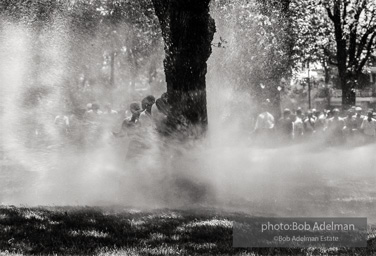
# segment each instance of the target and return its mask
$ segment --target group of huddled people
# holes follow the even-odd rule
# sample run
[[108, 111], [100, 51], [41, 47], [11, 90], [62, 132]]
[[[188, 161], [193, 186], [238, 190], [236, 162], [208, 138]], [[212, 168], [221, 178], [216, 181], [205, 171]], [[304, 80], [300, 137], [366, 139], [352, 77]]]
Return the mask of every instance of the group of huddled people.
[[167, 102], [167, 93], [163, 93], [160, 98], [156, 99], [154, 96], [150, 95], [146, 97], [141, 101], [141, 105], [137, 102], [131, 103], [129, 109], [131, 116], [124, 119], [122, 123], [120, 132], [115, 132], [113, 133], [115, 137], [120, 137], [124, 136], [136, 128], [139, 130], [143, 130], [146, 132], [147, 129], [154, 128], [160, 131], [165, 124], [169, 110]]
[[253, 134], [257, 137], [267, 137], [275, 139], [274, 135], [277, 135], [277, 139], [284, 143], [295, 141], [301, 141], [322, 138], [329, 144], [334, 145], [338, 145], [346, 143], [356, 143], [360, 144], [374, 142], [376, 137], [376, 123], [375, 114], [372, 109], [365, 111], [360, 107], [353, 106], [346, 111], [342, 112], [337, 108], [330, 110], [325, 110], [321, 111], [316, 109], [309, 110], [304, 113], [301, 108], [297, 108], [294, 112], [287, 108], [283, 112], [282, 116], [279, 120], [275, 120], [274, 116], [266, 110], [262, 111], [257, 117]]
[[160, 131], [165, 130], [167, 117], [169, 109], [167, 102], [167, 93], [163, 93], [160, 98], [156, 99], [153, 95], [148, 95], [139, 102], [132, 102], [126, 110], [117, 111], [111, 108], [111, 104], [107, 103], [102, 110], [98, 103], [88, 103], [85, 109], [77, 109], [73, 115], [59, 115], [55, 117], [54, 123], [64, 138], [71, 138], [77, 143], [81, 144], [94, 143], [100, 141], [101, 136], [105, 134], [111, 134], [110, 136], [114, 138], [120, 138], [127, 137], [137, 141], [137, 137], [146, 137], [152, 131]]

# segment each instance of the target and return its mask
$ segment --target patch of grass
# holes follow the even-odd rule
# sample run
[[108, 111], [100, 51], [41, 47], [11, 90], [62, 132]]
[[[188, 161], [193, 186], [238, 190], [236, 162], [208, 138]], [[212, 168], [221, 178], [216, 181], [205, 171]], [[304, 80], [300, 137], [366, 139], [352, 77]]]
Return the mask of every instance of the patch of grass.
[[371, 255], [376, 254], [376, 245], [373, 230], [369, 236], [368, 247], [363, 249], [346, 249], [342, 248], [320, 249], [276, 248], [241, 249], [232, 247], [232, 224], [230, 220], [237, 214], [219, 213], [214, 210], [185, 211], [179, 210], [139, 211], [129, 209], [89, 207], [38, 207], [34, 208], [6, 206], [0, 208], [0, 255], [20, 255], [24, 254], [39, 255], [101, 255], [105, 256], [114, 255], [335, 255], [342, 254]]

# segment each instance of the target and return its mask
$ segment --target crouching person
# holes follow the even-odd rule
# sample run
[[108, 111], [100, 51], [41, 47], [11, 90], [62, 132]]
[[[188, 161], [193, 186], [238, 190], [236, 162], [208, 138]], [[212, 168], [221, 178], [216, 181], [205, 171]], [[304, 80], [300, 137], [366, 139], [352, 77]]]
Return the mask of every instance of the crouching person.
[[120, 132], [113, 132], [113, 135], [116, 137], [122, 137], [126, 136], [128, 132], [129, 132], [133, 129], [136, 129], [139, 124], [138, 120], [139, 120], [140, 115], [141, 111], [141, 107], [140, 107], [139, 103], [132, 103], [131, 102], [130, 107], [131, 116], [124, 119], [124, 120], [122, 123]]

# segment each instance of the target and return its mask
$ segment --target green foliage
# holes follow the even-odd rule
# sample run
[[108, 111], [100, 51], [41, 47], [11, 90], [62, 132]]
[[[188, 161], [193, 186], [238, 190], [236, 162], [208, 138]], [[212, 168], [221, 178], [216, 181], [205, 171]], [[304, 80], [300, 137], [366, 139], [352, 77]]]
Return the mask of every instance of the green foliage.
[[217, 66], [218, 73], [222, 75], [228, 80], [228, 84], [235, 89], [249, 93], [249, 101], [254, 102], [252, 112], [257, 112], [258, 103], [267, 101], [271, 103], [272, 111], [274, 115], [278, 116], [280, 111], [280, 92], [284, 90], [281, 80], [290, 76], [292, 72], [294, 65], [292, 58], [293, 39], [290, 32], [291, 28], [291, 21], [289, 18], [289, 14], [286, 10], [289, 1], [264, 1], [258, 0], [224, 1], [218, 0], [212, 2], [212, 7], [213, 17], [215, 18], [218, 30], [217, 34], [227, 41], [225, 45], [226, 49], [220, 49], [220, 59], [215, 61]]
[[[279, 7], [275, 5], [266, 8], [268, 11], [264, 13], [266, 7], [255, 1], [214, 1], [213, 8], [215, 10], [219, 33], [224, 33], [223, 37], [229, 42], [226, 46], [228, 50], [228, 64], [232, 66], [236, 62], [238, 68], [226, 69], [232, 72], [235, 71], [233, 75], [229, 73], [227, 75], [244, 78], [236, 84], [242, 87], [246, 87], [253, 83], [257, 85], [264, 80], [271, 79], [288, 74], [290, 69], [289, 63], [289, 54], [286, 43], [289, 39], [287, 32], [288, 22], [284, 17]], [[228, 34], [225, 29], [232, 29]]]
[[297, 68], [308, 61], [312, 63], [317, 62], [321, 62], [327, 58], [335, 56], [335, 39], [333, 31], [332, 33], [333, 27], [329, 19], [326, 15], [325, 10], [319, 2], [315, 0], [310, 0], [304, 1], [292, 0], [291, 7], [292, 29], [293, 37], [296, 39], [293, 51], [294, 56], [293, 57]]
[[[343, 0], [329, 1], [331, 0], [321, 1], [314, 0], [304, 1], [298, 1], [296, 0], [292, 2], [292, 16], [295, 22], [293, 31], [297, 40], [295, 51], [296, 55], [304, 60], [309, 58], [313, 61], [317, 61], [323, 56], [327, 56], [335, 59], [336, 55], [336, 45], [335, 26], [339, 26], [342, 31], [342, 35], [341, 40], [344, 40], [346, 44], [348, 57], [350, 58], [353, 50], [352, 47], [356, 48], [357, 60], [355, 60], [360, 62], [362, 58], [366, 57], [367, 53], [366, 45], [371, 41], [370, 48], [371, 52], [375, 47], [375, 43], [372, 44], [372, 37], [376, 31], [376, 2], [367, 0], [363, 1]], [[339, 16], [333, 20], [334, 12]], [[354, 64], [349, 60], [349, 66]]]

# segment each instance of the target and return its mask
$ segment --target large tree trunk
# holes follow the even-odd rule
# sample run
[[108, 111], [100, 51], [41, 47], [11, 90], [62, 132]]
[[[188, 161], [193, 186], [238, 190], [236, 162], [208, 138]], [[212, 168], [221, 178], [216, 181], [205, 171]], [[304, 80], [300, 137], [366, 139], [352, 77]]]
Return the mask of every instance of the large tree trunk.
[[171, 107], [171, 112], [168, 118], [173, 129], [186, 125], [189, 127], [199, 127], [200, 131], [205, 131], [208, 123], [207, 115], [206, 84], [205, 78], [207, 71], [207, 61], [211, 53], [211, 44], [215, 31], [215, 21], [210, 17], [209, 10], [209, 4], [210, 0], [153, 0], [154, 7], [160, 23], [165, 44], [165, 55], [164, 66], [167, 85], [168, 101]]
[[348, 70], [347, 59], [348, 55], [347, 52], [348, 52], [346, 39], [344, 37], [342, 22], [343, 17], [342, 16], [341, 7], [342, 1], [335, 1], [333, 8], [333, 12], [327, 8], [328, 15], [333, 22], [334, 26], [335, 37], [336, 43], [336, 54], [338, 65], [338, 70], [342, 92], [342, 108], [347, 109], [356, 104], [356, 100], [355, 90], [355, 80], [352, 75]]
[[342, 106], [343, 110], [345, 110], [351, 108], [351, 107], [356, 105], [356, 101], [355, 84], [355, 78], [351, 77], [347, 74], [343, 75], [341, 75], [340, 79], [342, 91]]
[[342, 28], [340, 24], [335, 24], [335, 32], [337, 47], [337, 53], [338, 71], [342, 92], [342, 108], [347, 109], [354, 105], [356, 100], [354, 88], [354, 84], [348, 79], [350, 78], [349, 71], [347, 71], [347, 51], [346, 42], [343, 36]]

